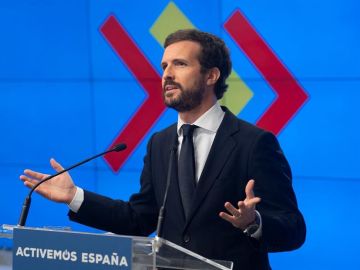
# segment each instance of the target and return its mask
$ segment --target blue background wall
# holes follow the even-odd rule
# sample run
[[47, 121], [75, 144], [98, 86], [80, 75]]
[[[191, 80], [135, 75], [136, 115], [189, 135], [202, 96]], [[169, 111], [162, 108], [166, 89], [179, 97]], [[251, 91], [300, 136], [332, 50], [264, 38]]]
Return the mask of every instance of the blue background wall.
[[[0, 2], [0, 124], [0, 166], [2, 187], [0, 191], [0, 223], [16, 224], [24, 197], [28, 191], [17, 178], [25, 168], [53, 173], [47, 160], [52, 156], [66, 166], [106, 149], [146, 98], [146, 93], [98, 30], [111, 13], [116, 17], [159, 73], [163, 49], [148, 31], [170, 1], [145, 1], [25, 0], [1, 1]], [[359, 227], [360, 179], [359, 107], [360, 93], [360, 38], [359, 2], [354, 0], [314, 1], [217, 1], [174, 1], [178, 8], [200, 29], [220, 34], [230, 47], [235, 69], [255, 95], [238, 116], [254, 123], [274, 99], [274, 94], [262, 77], [224, 29], [223, 24], [235, 9], [239, 9], [291, 72], [309, 95], [309, 100], [282, 130], [278, 137], [293, 169], [294, 185], [300, 207], [306, 219], [308, 230], [307, 240], [304, 246], [295, 252], [271, 254], [273, 269], [360, 269], [357, 245], [360, 241]], [[163, 128], [176, 120], [176, 112], [166, 110], [118, 173], [114, 173], [102, 158], [73, 171], [72, 177], [79, 186], [113, 197], [126, 199], [140, 187], [138, 181], [147, 139], [152, 132]], [[75, 230], [92, 230], [68, 221], [66, 206], [54, 204], [35, 194], [27, 225], [32, 226], [44, 226], [49, 225], [70, 226]]]

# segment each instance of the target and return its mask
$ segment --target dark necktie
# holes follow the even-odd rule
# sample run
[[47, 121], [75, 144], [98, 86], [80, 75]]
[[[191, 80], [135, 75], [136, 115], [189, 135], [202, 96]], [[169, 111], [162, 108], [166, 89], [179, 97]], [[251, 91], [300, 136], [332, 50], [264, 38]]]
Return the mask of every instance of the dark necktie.
[[183, 133], [183, 139], [180, 152], [178, 163], [178, 176], [180, 192], [186, 218], [188, 217], [192, 200], [196, 185], [195, 178], [195, 160], [194, 156], [193, 135], [194, 129], [198, 127], [194, 125], [185, 124], [181, 126]]

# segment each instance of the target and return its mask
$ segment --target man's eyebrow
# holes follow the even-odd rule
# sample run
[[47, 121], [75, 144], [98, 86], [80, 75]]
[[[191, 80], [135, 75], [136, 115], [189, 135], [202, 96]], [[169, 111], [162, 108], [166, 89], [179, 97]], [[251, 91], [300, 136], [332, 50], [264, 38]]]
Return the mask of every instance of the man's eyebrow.
[[162, 66], [165, 64], [167, 64], [169, 62], [183, 62], [187, 63], [189, 61], [183, 58], [175, 58], [173, 59], [172, 59], [168, 61], [163, 61], [159, 64]]
[[183, 58], [176, 58], [171, 61], [175, 62], [173, 61], [178, 61], [187, 62], [187, 60]]
[[167, 61], [163, 61], [163, 62], [167, 62], [182, 61], [188, 61], [186, 58], [182, 57], [175, 57], [177, 58], [173, 58]]

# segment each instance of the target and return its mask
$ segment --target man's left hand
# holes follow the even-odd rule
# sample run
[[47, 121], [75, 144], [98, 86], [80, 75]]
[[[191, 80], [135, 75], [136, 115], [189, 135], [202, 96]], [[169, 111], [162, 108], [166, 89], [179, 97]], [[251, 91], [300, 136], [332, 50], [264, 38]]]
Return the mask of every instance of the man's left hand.
[[224, 212], [220, 212], [219, 215], [220, 217], [229, 222], [235, 227], [244, 230], [255, 220], [255, 214], [256, 216], [255, 210], [256, 204], [260, 202], [262, 198], [255, 197], [253, 189], [254, 189], [255, 181], [250, 179], [246, 186], [245, 190], [246, 196], [245, 200], [241, 201], [237, 203], [238, 208], [234, 207], [230, 202], [225, 202], [225, 207], [228, 213]]

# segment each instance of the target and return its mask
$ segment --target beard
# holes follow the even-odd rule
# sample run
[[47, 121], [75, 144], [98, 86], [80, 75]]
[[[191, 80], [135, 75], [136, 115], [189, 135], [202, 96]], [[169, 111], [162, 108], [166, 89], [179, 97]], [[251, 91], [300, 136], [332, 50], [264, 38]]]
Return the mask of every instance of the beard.
[[[166, 106], [174, 109], [179, 112], [184, 112], [189, 111], [199, 106], [203, 99], [205, 91], [205, 84], [198, 82], [197, 85], [189, 89], [185, 89], [179, 84], [172, 81], [165, 81], [163, 88], [163, 100]], [[180, 93], [177, 95], [172, 94], [171, 96], [166, 96], [165, 85], [175, 85]]]

